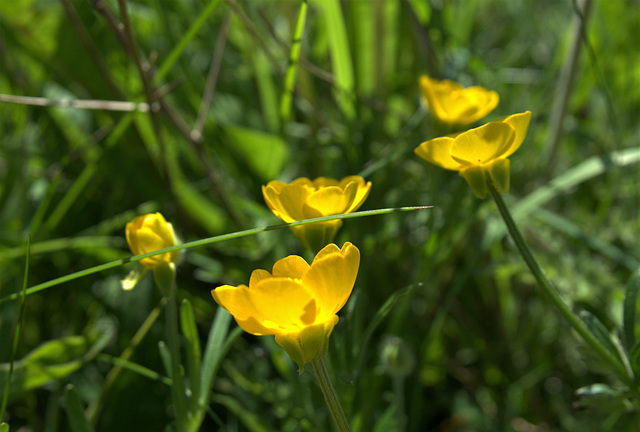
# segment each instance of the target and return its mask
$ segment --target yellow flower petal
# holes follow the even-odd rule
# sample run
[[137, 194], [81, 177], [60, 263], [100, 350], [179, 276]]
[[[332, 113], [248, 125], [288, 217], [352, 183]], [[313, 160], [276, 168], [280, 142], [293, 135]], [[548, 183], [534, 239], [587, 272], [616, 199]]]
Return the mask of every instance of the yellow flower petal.
[[253, 286], [257, 284], [259, 281], [263, 279], [272, 277], [271, 273], [265, 270], [261, 269], [257, 269], [252, 272], [250, 279], [249, 286]]
[[320, 189], [309, 195], [303, 207], [303, 212], [307, 218], [317, 217], [344, 213], [345, 211], [355, 198], [357, 193], [357, 183], [349, 183], [344, 190], [336, 186], [326, 187]]
[[271, 211], [279, 218], [288, 223], [306, 218], [303, 212], [302, 206], [310, 192], [309, 189], [302, 185], [288, 185], [275, 181], [269, 183], [265, 188], [263, 185], [263, 193], [266, 202]]
[[162, 249], [166, 243], [163, 238], [151, 229], [149, 228], [140, 228], [136, 234], [136, 238], [137, 244], [136, 243], [137, 254], [141, 254], [157, 250]]
[[257, 312], [251, 301], [249, 289], [246, 285], [241, 285], [237, 287], [225, 285], [217, 288], [211, 291], [212, 296], [216, 302], [231, 314], [242, 329], [247, 332], [256, 335], [268, 335], [276, 333], [274, 329], [265, 326], [256, 318]]
[[506, 149], [510, 146], [515, 136], [515, 130], [509, 124], [498, 122], [491, 122], [480, 127], [472, 129], [457, 136], [451, 146], [450, 150], [451, 156], [462, 164], [475, 165], [480, 165], [488, 162], [502, 155]]
[[[288, 184], [277, 181], [273, 181], [262, 187], [263, 195], [268, 206], [277, 217], [288, 223], [300, 220], [352, 212], [359, 208], [368, 196], [371, 186], [370, 182], [365, 183], [364, 178], [357, 176], [348, 176], [339, 181], [335, 179], [324, 177], [319, 177], [312, 181], [307, 178], [299, 178]], [[290, 228], [303, 245], [315, 252], [333, 240], [335, 234], [342, 224], [341, 220], [319, 224], [308, 225]]]
[[[327, 256], [334, 255], [332, 254], [340, 253], [341, 250], [336, 244], [332, 243], [328, 244], [317, 253], [314, 258], [314, 262], [318, 261]], [[346, 242], [343, 246], [343, 248], [348, 245], [354, 246], [349, 242]]]
[[371, 186], [371, 182], [366, 183], [362, 177], [358, 176], [350, 176], [343, 179], [340, 183], [341, 188], [342, 187], [346, 189], [347, 185], [355, 183], [357, 186], [357, 191], [355, 197], [344, 213], [350, 213], [356, 211], [364, 202], [368, 196], [370, 191]]
[[530, 111], [525, 111], [527, 112], [512, 115], [504, 118], [501, 121], [513, 127], [515, 131], [515, 137], [513, 141], [505, 151], [502, 156], [506, 158], [515, 152], [520, 147], [526, 136], [532, 115]]
[[300, 177], [291, 182], [290, 184], [293, 185], [303, 186], [311, 190], [315, 190], [317, 187], [315, 183], [317, 179], [313, 181], [305, 177]]
[[[272, 323], [277, 326], [277, 333], [296, 331], [310, 324], [301, 320], [310, 304], [314, 299], [311, 294], [299, 279], [292, 279], [284, 277], [273, 277], [261, 281], [255, 286], [250, 289], [251, 301], [254, 308], [255, 318], [264, 325]], [[315, 315], [311, 321], [315, 323]]]
[[333, 315], [343, 307], [350, 295], [356, 280], [360, 259], [360, 252], [353, 244], [346, 242], [340, 251], [334, 244], [329, 245], [318, 253], [311, 266], [302, 279], [303, 284], [309, 288], [318, 301], [319, 310], [318, 321], [322, 321]]
[[488, 123], [480, 127], [446, 137], [438, 138], [422, 143], [414, 152], [429, 162], [447, 169], [458, 170], [460, 175], [466, 180], [478, 198], [484, 198], [488, 192], [488, 181], [492, 182], [498, 192], [508, 193], [510, 185], [510, 162], [507, 158], [520, 147], [526, 135], [531, 117], [531, 111], [509, 116], [497, 121]]
[[450, 152], [454, 139], [450, 137], [440, 137], [422, 143], [414, 151], [418, 156], [431, 163], [445, 169], [452, 170], [459, 170], [465, 166], [451, 157]]
[[[241, 286], [234, 290], [227, 286], [212, 291], [213, 298], [240, 321], [237, 322], [242, 326], [250, 317], [254, 318], [256, 326], [252, 328], [242, 328], [248, 332], [261, 335], [293, 332], [297, 331], [315, 321], [314, 315], [309, 323], [309, 316], [304, 314], [308, 311], [310, 301], [315, 301], [299, 280], [280, 277], [262, 279], [256, 285], [249, 288]], [[301, 320], [305, 316], [306, 323]]]
[[340, 186], [340, 182], [337, 180], [332, 178], [324, 177], [318, 177], [311, 182], [312, 187], [317, 190], [323, 188], [336, 186]]
[[420, 88], [432, 112], [437, 118], [446, 123], [463, 124], [469, 124], [474, 122], [485, 116], [495, 108], [499, 101], [499, 97], [497, 93], [478, 86], [464, 88], [458, 83], [448, 80], [439, 81], [424, 75], [420, 77]]
[[461, 85], [455, 82], [448, 80], [439, 81], [431, 78], [425, 75], [421, 75], [419, 83], [420, 89], [427, 102], [429, 107], [435, 116], [444, 121], [447, 115], [445, 109], [440, 102], [441, 95], [449, 93], [456, 92], [462, 89]]
[[273, 277], [287, 277], [295, 279], [300, 279], [309, 268], [309, 264], [300, 256], [291, 255], [276, 262], [273, 267], [272, 273]]
[[[137, 217], [126, 225], [125, 231], [127, 242], [133, 254], [138, 255], [174, 246], [178, 243], [173, 227], [170, 223], [167, 223], [161, 213], [154, 213]], [[141, 264], [148, 268], [153, 268], [158, 265], [177, 262], [180, 253], [176, 252], [162, 254], [140, 260]]]

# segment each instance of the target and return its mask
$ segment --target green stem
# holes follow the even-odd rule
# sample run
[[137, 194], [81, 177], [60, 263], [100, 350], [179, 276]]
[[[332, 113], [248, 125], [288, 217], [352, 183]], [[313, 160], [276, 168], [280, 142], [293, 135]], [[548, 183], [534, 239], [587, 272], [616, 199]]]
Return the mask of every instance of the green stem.
[[178, 314], [175, 281], [171, 288], [170, 294], [167, 300], [166, 316], [167, 322], [167, 331], [168, 345], [171, 357], [172, 381], [172, 389], [176, 421], [177, 431], [182, 432], [186, 430], [187, 414], [187, 407], [185, 393], [184, 382], [182, 376], [181, 369], [179, 345]]
[[297, 69], [300, 55], [301, 42], [305, 26], [308, 6], [307, 0], [303, 0], [300, 7], [293, 37], [289, 58], [289, 64], [285, 75], [284, 90], [281, 99], [280, 108], [281, 126], [284, 130], [291, 114], [291, 107], [295, 83]]
[[340, 432], [350, 432], [351, 430], [348, 422], [326, 369], [322, 355], [318, 355], [311, 362], [315, 373], [317, 377], [319, 385], [321, 389], [332, 416]]
[[172, 396], [177, 432], [186, 432], [188, 425], [188, 407], [184, 381], [184, 372], [181, 366], [180, 351], [180, 336], [178, 324], [178, 312], [176, 290], [176, 272], [174, 263], [157, 265], [153, 270], [154, 279], [163, 296], [166, 300], [166, 321], [167, 343], [169, 351], [170, 363], [170, 370], [172, 382]]
[[31, 237], [30, 234], [27, 238], [25, 269], [20, 299], [19, 312], [14, 332], [12, 336], [11, 351], [9, 363], [9, 369], [6, 378], [4, 390], [0, 408], [0, 423], [3, 420], [8, 402], [11, 385], [11, 380], [14, 367], [14, 363], [20, 338], [21, 329], [23, 324], [24, 317], [25, 301], [26, 290], [28, 279], [30, 260], [30, 255]]
[[597, 339], [579, 316], [574, 313], [552, 284], [546, 277], [542, 271], [518, 229], [499, 192], [496, 190], [494, 185], [490, 181], [488, 182], [489, 190], [503, 218], [511, 236], [527, 265], [545, 294], [552, 302], [577, 333], [579, 333], [587, 344], [590, 345], [595, 352], [612, 367], [618, 377], [629, 386], [633, 387], [633, 380], [629, 375], [623, 364], [614, 357]]
[[555, 98], [550, 118], [549, 135], [547, 139], [547, 144], [545, 148], [549, 149], [546, 161], [548, 171], [554, 162], [563, 129], [563, 124], [567, 105], [570, 98], [573, 83], [578, 67], [578, 62], [583, 42], [583, 38], [591, 8], [592, 0], [581, 0], [579, 7], [576, 3], [576, 15], [574, 21], [571, 48], [566, 57], [564, 67], [556, 88]]

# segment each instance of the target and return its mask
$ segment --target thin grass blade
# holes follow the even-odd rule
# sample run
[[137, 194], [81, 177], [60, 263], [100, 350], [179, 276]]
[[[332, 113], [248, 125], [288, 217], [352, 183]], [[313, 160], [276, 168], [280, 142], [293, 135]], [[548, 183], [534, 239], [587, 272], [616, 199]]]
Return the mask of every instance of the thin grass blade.
[[308, 5], [307, 0], [303, 0], [300, 6], [292, 41], [289, 58], [289, 62], [285, 77], [283, 93], [281, 97], [280, 109], [281, 125], [284, 127], [289, 120], [291, 115], [291, 107], [295, 83], [302, 38], [304, 31], [306, 21]]
[[185, 342], [187, 375], [189, 384], [189, 388], [191, 392], [190, 401], [190, 410], [193, 414], [196, 411], [201, 389], [200, 384], [200, 378], [201, 366], [200, 362], [201, 356], [201, 352], [198, 333], [194, 314], [191, 303], [188, 299], [184, 299], [181, 304], [180, 311], [180, 317], [182, 332]]
[[326, 30], [329, 41], [329, 46], [332, 63], [332, 67], [335, 77], [335, 98], [341, 110], [348, 122], [355, 118], [354, 93], [354, 75], [352, 61], [344, 18], [342, 12], [341, 5], [339, 0], [316, 0], [316, 4], [321, 8], [326, 22]]
[[210, 395], [214, 378], [224, 353], [223, 346], [227, 337], [228, 329], [232, 316], [222, 308], [219, 308], [212, 323], [205, 349], [201, 371], [201, 381], [200, 385], [202, 390], [198, 403], [199, 408], [202, 409], [207, 405]]
[[[340, 219], [348, 219], [401, 212], [429, 209], [434, 206], [413, 206], [411, 207], [398, 207], [355, 212], [353, 213], [327, 216], [303, 220], [294, 222], [249, 229], [202, 239], [147, 253], [129, 257], [103, 264], [63, 276], [35, 286], [28, 288], [24, 294], [30, 295], [48, 288], [85, 276], [132, 262], [136, 262], [145, 258], [169, 252], [201, 246], [222, 241], [235, 239], [268, 231]], [[0, 298], [0, 304], [15, 300], [19, 297], [19, 292]]]
[[158, 86], [182, 54], [191, 40], [196, 36], [198, 32], [206, 22], [213, 12], [220, 0], [211, 0], [205, 9], [200, 14], [186, 32], [182, 38], [169, 54], [158, 70], [154, 77], [153, 84]]
[[9, 370], [7, 374], [0, 411], [0, 419], [3, 419], [6, 409], [9, 397], [9, 393], [12, 375], [14, 367], [14, 362], [17, 351], [24, 314], [24, 309], [28, 279], [30, 259], [30, 249], [31, 239], [28, 235], [27, 242], [25, 264], [25, 269], [20, 299], [19, 312], [18, 318], [16, 324], [11, 347], [10, 362]]

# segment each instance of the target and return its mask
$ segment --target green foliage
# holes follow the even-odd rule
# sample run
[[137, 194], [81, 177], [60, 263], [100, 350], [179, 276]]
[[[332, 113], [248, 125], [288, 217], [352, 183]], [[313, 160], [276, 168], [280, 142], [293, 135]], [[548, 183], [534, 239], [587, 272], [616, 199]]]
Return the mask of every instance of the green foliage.
[[66, 386], [65, 391], [65, 405], [71, 428], [73, 432], [92, 432], [94, 429], [86, 417], [84, 411], [84, 407], [77, 391], [72, 384]]
[[[54, 380], [62, 380], [75, 371], [81, 368], [86, 362], [90, 360], [108, 344], [113, 334], [113, 328], [103, 328], [105, 332], [101, 335], [95, 334], [91, 336], [70, 336], [46, 342], [42, 344], [29, 353], [22, 359], [15, 361], [11, 377], [10, 390], [10, 396], [15, 397], [40, 387]], [[10, 364], [4, 363], [0, 365], [0, 384], [4, 389]]]
[[[576, 2], [540, 0], [443, 1], [213, 0], [150, 1], [21, 0], [0, 2], [0, 248], [0, 388], [4, 389], [13, 360], [7, 409], [0, 431], [23, 429], [57, 431], [114, 430], [175, 430], [174, 380], [184, 378], [185, 430], [331, 431], [331, 419], [310, 369], [298, 377], [296, 365], [271, 338], [242, 334], [227, 312], [217, 307], [208, 291], [220, 285], [248, 283], [251, 271], [302, 251], [289, 229], [260, 229], [280, 222], [265, 208], [260, 186], [273, 179], [289, 181], [297, 177], [364, 175], [374, 185], [362, 210], [434, 204], [431, 210], [377, 214], [345, 220], [335, 242], [352, 241], [363, 254], [356, 286], [329, 341], [327, 367], [354, 431], [419, 430], [492, 431], [635, 431], [640, 423], [640, 345], [638, 334], [640, 164], [640, 92], [635, 29], [640, 28], [640, 9], [625, 1], [592, 1], [554, 158], [548, 147], [558, 83], [572, 50]], [[486, 121], [529, 109], [534, 113], [527, 138], [511, 159], [511, 193], [503, 198], [542, 269], [598, 341], [631, 378], [625, 383], [571, 328], [535, 285], [491, 199], [479, 201], [459, 175], [423, 163], [411, 151], [423, 141], [451, 132], [435, 122], [421, 103], [417, 78], [424, 73], [498, 91], [501, 103]], [[177, 272], [180, 368], [174, 369], [163, 314], [151, 315], [161, 297], [149, 273], [132, 291], [122, 292], [119, 282], [129, 272], [124, 227], [134, 216], [160, 210], [184, 242], [196, 242], [184, 250]], [[395, 376], [388, 367], [390, 341], [401, 341], [409, 362]], [[6, 95], [43, 97], [56, 107], [6, 102]], [[20, 304], [28, 233], [32, 237], [24, 313]], [[61, 101], [100, 100], [100, 109], [68, 108]], [[108, 104], [115, 101], [133, 101], [137, 111], [114, 111]], [[124, 21], [120, 5], [126, 4], [132, 35], [111, 24]], [[11, 344], [18, 322], [22, 323], [14, 357]]]

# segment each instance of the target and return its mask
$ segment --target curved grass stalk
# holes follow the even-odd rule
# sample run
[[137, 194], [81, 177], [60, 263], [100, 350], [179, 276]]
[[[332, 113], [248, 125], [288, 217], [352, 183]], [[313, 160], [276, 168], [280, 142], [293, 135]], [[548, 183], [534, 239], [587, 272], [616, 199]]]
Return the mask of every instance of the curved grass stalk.
[[605, 362], [609, 364], [619, 379], [629, 386], [630, 388], [634, 388], [633, 379], [625, 367], [598, 339], [589, 329], [585, 323], [570, 307], [561, 296], [555, 287], [547, 278], [542, 271], [516, 225], [500, 194], [496, 189], [492, 182], [488, 182], [489, 190], [502, 216], [510, 234], [524, 260], [544, 293], [574, 329], [584, 340]]
[[[202, 246], [209, 244], [238, 238], [284, 228], [310, 224], [320, 222], [324, 222], [339, 219], [348, 219], [369, 216], [433, 208], [433, 206], [413, 206], [362, 211], [346, 214], [327, 216], [288, 223], [255, 228], [206, 238], [143, 254], [124, 258], [76, 272], [36, 285], [25, 290], [25, 295], [30, 295], [57, 285], [102, 271], [153, 256], [184, 249]], [[19, 292], [0, 298], [0, 304], [18, 299], [21, 295]]]

